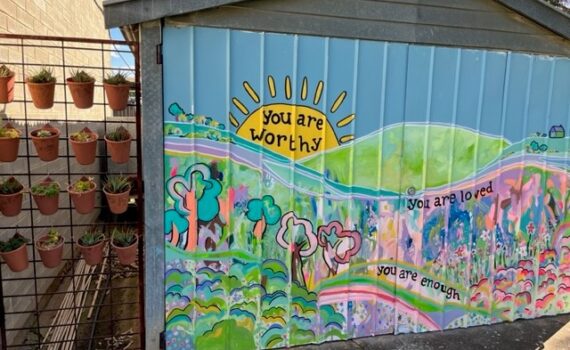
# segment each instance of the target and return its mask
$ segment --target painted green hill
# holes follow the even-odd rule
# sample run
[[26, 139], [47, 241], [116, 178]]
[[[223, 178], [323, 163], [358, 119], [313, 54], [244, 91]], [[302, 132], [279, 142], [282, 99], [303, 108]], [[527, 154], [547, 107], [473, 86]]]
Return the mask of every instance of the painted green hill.
[[398, 192], [405, 191], [412, 186], [419, 190], [443, 185], [463, 179], [495, 160], [509, 144], [505, 139], [482, 135], [466, 129], [440, 125], [407, 124], [395, 126], [361, 138], [348, 145], [302, 160], [303, 165], [324, 174], [330, 179], [346, 185], [360, 186], [377, 189], [383, 189]]

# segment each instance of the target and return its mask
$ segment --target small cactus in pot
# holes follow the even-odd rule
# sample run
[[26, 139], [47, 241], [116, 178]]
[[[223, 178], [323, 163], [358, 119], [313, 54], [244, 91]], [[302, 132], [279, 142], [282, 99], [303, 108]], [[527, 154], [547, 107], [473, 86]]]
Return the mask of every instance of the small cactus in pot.
[[58, 211], [59, 205], [59, 201], [60, 185], [52, 180], [49, 177], [36, 184], [31, 187], [30, 191], [35, 202], [41, 214], [46, 215], [51, 215]]
[[21, 212], [24, 188], [22, 184], [14, 177], [10, 177], [4, 181], [0, 182], [0, 212], [5, 216], [11, 217], [16, 216]]
[[69, 141], [71, 145], [75, 155], [77, 162], [82, 165], [87, 165], [91, 164], [95, 161], [96, 157], [96, 152], [98, 135], [94, 132], [88, 128], [85, 128], [80, 131], [72, 133], [69, 137]]
[[48, 109], [52, 107], [54, 103], [54, 96], [56, 79], [53, 75], [53, 71], [49, 68], [44, 67], [27, 77], [26, 81], [34, 106], [39, 109]]
[[117, 254], [119, 261], [122, 265], [129, 265], [133, 264], [136, 260], [137, 256], [137, 250], [138, 238], [136, 230], [132, 228], [128, 227], [115, 227], [112, 231], [111, 241], [111, 245], [113, 249]]
[[57, 267], [60, 263], [62, 259], [63, 254], [64, 240], [57, 230], [51, 228], [48, 233], [40, 237], [36, 242], [36, 248], [38, 251], [41, 258], [42, 262], [46, 267], [51, 268]]
[[87, 230], [78, 241], [78, 246], [85, 260], [88, 265], [97, 265], [102, 261], [104, 244], [105, 242], [105, 235], [100, 231], [96, 228], [92, 228]]
[[112, 110], [117, 111], [124, 110], [128, 105], [129, 94], [131, 86], [131, 82], [127, 80], [126, 74], [121, 72], [116, 73], [107, 75], [107, 76], [104, 80], [104, 88], [109, 106]]
[[83, 176], [68, 187], [68, 192], [76, 211], [81, 214], [88, 214], [94, 209], [96, 200], [96, 190], [97, 186], [93, 179]]
[[119, 164], [123, 164], [128, 162], [130, 156], [130, 152], [131, 136], [128, 130], [124, 126], [120, 126], [112, 131], [108, 133], [105, 137], [107, 148], [113, 162]]
[[131, 182], [129, 178], [125, 176], [121, 175], [112, 175], [107, 177], [104, 185], [103, 190], [108, 202], [110, 211], [114, 214], [121, 214], [127, 211], [128, 208], [129, 196], [131, 188]]
[[19, 148], [21, 132], [17, 129], [13, 127], [11, 123], [6, 123], [4, 126], [0, 127], [0, 162], [12, 162], [16, 160], [18, 156], [18, 152]]
[[84, 109], [91, 108], [93, 104], [94, 88], [95, 82], [95, 78], [83, 70], [76, 70], [71, 72], [71, 76], [67, 80], [67, 85], [69, 89], [75, 106], [80, 109]]
[[0, 65], [0, 103], [4, 104], [12, 102], [14, 98], [15, 73], [11, 70], [5, 65]]
[[29, 263], [28, 259], [27, 244], [31, 241], [20, 234], [17, 231], [11, 238], [6, 241], [0, 241], [0, 255], [6, 263], [12, 272], [20, 272], [26, 269]]

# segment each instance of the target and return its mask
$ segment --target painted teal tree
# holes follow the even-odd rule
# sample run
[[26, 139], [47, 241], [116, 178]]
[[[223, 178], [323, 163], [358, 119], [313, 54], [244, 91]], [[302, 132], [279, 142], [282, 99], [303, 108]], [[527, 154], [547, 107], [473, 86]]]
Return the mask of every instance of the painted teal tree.
[[277, 223], [281, 216], [281, 209], [275, 202], [273, 197], [269, 195], [265, 195], [260, 199], [251, 199], [247, 204], [247, 211], [246, 215], [249, 220], [255, 223], [253, 230], [253, 233], [256, 238], [260, 240], [262, 239], [268, 225], [273, 225]]

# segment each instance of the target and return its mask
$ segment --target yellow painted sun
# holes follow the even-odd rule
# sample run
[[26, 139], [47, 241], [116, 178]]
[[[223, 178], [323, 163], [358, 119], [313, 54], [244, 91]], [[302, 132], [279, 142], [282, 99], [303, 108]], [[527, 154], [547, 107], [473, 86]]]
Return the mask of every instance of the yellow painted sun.
[[[324, 85], [323, 81], [318, 82], [312, 97], [312, 106], [308, 95], [309, 85], [308, 79], [305, 77], [302, 82], [300, 93], [301, 104], [296, 104], [278, 101], [262, 105], [251, 112], [243, 102], [234, 97], [231, 102], [246, 118], [241, 124], [231, 112], [229, 116], [231, 124], [237, 128], [237, 135], [252, 141], [287, 157], [291, 159], [300, 159], [309, 155], [339, 146], [354, 139], [354, 135], [347, 135], [337, 138], [335, 130], [324, 113], [316, 108], [321, 101]], [[248, 82], [244, 82], [243, 86], [247, 94], [255, 104], [260, 105], [259, 95]], [[341, 106], [347, 95], [346, 91], [342, 91], [331, 105], [330, 114], [335, 113]], [[291, 79], [287, 75], [284, 86], [284, 93], [286, 101], [292, 101], [292, 90]], [[354, 121], [355, 115], [350, 113], [335, 124], [339, 128], [345, 127]], [[269, 76], [267, 80], [269, 94], [274, 100], [277, 95], [274, 77]]]

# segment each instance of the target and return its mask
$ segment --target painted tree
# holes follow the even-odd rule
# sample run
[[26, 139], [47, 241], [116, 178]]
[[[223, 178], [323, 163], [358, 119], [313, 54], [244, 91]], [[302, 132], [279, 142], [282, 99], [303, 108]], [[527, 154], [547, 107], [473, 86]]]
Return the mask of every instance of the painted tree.
[[291, 272], [292, 280], [302, 287], [306, 287], [306, 283], [303, 271], [303, 259], [312, 255], [316, 250], [318, 245], [317, 238], [313, 230], [313, 226], [309, 220], [296, 217], [293, 212], [287, 212], [281, 219], [281, 224], [276, 236], [276, 241], [282, 248], [287, 249], [291, 252]]
[[323, 258], [329, 270], [329, 276], [337, 274], [338, 270], [339, 264], [347, 264], [353, 256], [355, 256], [360, 250], [362, 241], [360, 232], [351, 230], [344, 230], [341, 223], [337, 221], [333, 221], [326, 225], [320, 226], [317, 231], [318, 244], [323, 248]]
[[276, 205], [273, 197], [269, 195], [265, 195], [260, 199], [251, 199], [247, 204], [247, 210], [246, 215], [249, 220], [255, 223], [253, 230], [253, 235], [260, 240], [262, 239], [268, 225], [273, 225], [277, 223], [281, 216], [281, 208], [277, 205]]

